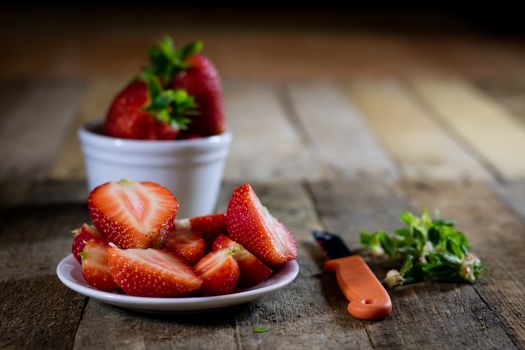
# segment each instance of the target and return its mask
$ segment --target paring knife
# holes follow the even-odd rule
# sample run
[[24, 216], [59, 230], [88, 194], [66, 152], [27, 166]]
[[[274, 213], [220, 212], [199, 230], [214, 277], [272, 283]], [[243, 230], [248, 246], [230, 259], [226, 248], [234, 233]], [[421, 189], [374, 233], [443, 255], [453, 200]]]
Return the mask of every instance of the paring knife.
[[324, 268], [330, 272], [335, 272], [340, 289], [349, 301], [348, 310], [351, 315], [357, 318], [367, 320], [374, 320], [383, 318], [390, 314], [392, 310], [392, 306], [390, 298], [387, 292], [363, 259], [358, 255], [352, 255], [350, 250], [338, 235], [333, 234], [321, 231], [313, 231], [312, 233], [315, 239], [322, 249], [328, 259], [325, 263]]

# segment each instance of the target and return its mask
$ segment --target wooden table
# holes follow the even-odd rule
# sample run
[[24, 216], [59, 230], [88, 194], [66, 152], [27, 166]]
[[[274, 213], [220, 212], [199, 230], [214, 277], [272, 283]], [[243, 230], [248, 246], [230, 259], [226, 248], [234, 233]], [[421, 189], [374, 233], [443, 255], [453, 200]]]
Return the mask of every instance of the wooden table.
[[[88, 57], [65, 32], [62, 54], [71, 65], [56, 65], [57, 57], [42, 56], [41, 62], [52, 75], [32, 76], [41, 66], [31, 66], [33, 44], [0, 59], [15, 70], [0, 69], [0, 98], [2, 113], [0, 126], [0, 348], [94, 348], [327, 349], [366, 348], [456, 349], [460, 348], [501, 349], [525, 348], [525, 103], [525, 85], [518, 75], [506, 74], [503, 80], [468, 75], [485, 69], [509, 72], [524, 71], [522, 49], [513, 48], [514, 56], [498, 55], [492, 46], [460, 39], [438, 40], [437, 47], [425, 45], [422, 38], [413, 39], [419, 44], [396, 37], [315, 34], [313, 41], [331, 48], [347, 42], [351, 47], [329, 69], [326, 77], [304, 62], [293, 66], [295, 51], [285, 49], [291, 40], [306, 51], [310, 42], [297, 35], [237, 34], [246, 49], [247, 64], [237, 65], [226, 58], [230, 50], [218, 51], [232, 33], [208, 33], [211, 50], [226, 73], [225, 96], [229, 125], [235, 136], [227, 165], [218, 211], [223, 211], [233, 188], [244, 181], [252, 183], [265, 206], [294, 231], [299, 247], [300, 274], [294, 283], [281, 291], [248, 304], [209, 314], [178, 316], [135, 313], [86, 299], [60, 284], [54, 272], [58, 261], [70, 252], [71, 230], [88, 220], [84, 174], [76, 133], [79, 124], [103, 116], [111, 97], [125, 82], [134, 60], [115, 77], [97, 69], [106, 67], [94, 49]], [[421, 211], [425, 208], [457, 221], [458, 227], [469, 235], [473, 248], [489, 269], [477, 284], [421, 283], [391, 290], [394, 313], [383, 321], [366, 322], [353, 319], [346, 311], [347, 304], [333, 277], [321, 269], [323, 259], [309, 234], [313, 228], [339, 232], [352, 249], [360, 249], [358, 234], [361, 230], [393, 229], [399, 226], [398, 213], [403, 210]], [[260, 59], [251, 39], [254, 35], [260, 45], [280, 49], [289, 60], [290, 71], [281, 67], [272, 71], [268, 61]], [[415, 68], [429, 68], [430, 63], [467, 74], [410, 74], [389, 74], [404, 62], [419, 63]], [[403, 48], [389, 66], [372, 54], [390, 52], [400, 42]], [[97, 35], [86, 41], [91, 49], [99, 39], [103, 49], [119, 43]], [[349, 70], [371, 73], [360, 76], [344, 75], [346, 58], [354, 60]], [[478, 48], [481, 66], [468, 64]], [[252, 328], [266, 325], [270, 332], [254, 335]], [[265, 80], [253, 72], [266, 72], [276, 80]], [[95, 61], [92, 70], [76, 66]], [[414, 47], [418, 47], [419, 59], [413, 59]], [[115, 63], [107, 70], [119, 70]], [[242, 71], [243, 78], [231, 73]]]

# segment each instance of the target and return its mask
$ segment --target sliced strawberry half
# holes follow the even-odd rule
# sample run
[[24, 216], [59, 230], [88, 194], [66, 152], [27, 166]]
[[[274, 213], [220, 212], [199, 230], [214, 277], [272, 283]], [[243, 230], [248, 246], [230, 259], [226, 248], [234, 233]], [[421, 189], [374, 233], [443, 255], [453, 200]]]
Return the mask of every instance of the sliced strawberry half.
[[187, 227], [176, 224], [175, 230], [169, 234], [165, 249], [172, 252], [184, 259], [189, 263], [193, 265], [202, 258], [205, 252], [205, 242], [200, 233]]
[[107, 250], [108, 248], [107, 244], [99, 239], [91, 239], [86, 242], [83, 251], [79, 254], [82, 258], [82, 275], [88, 284], [97, 289], [105, 291], [112, 291], [119, 288], [113, 279], [108, 263], [108, 254]]
[[154, 297], [175, 297], [184, 295], [199, 288], [202, 283], [201, 279], [196, 275], [192, 269], [185, 261], [174, 254], [163, 250], [151, 249], [130, 249], [124, 250], [117, 248], [109, 247], [108, 252], [109, 256], [108, 261], [113, 278], [119, 287], [126, 293], [133, 296]]
[[239, 265], [233, 257], [236, 248], [223, 248], [208, 254], [201, 259], [194, 267], [196, 273], [203, 281], [201, 288], [198, 290], [198, 294], [203, 295], [222, 295], [232, 292], [240, 278], [240, 272]]
[[88, 205], [91, 218], [95, 226], [104, 233], [108, 240], [121, 248], [145, 248], [162, 245], [165, 241], [169, 232], [174, 228], [176, 215], [178, 210], [178, 201], [169, 190], [153, 182], [136, 182], [129, 180], [121, 180], [117, 182], [109, 182], [94, 189], [89, 196]]
[[234, 190], [228, 206], [226, 216], [228, 235], [235, 241], [241, 244], [264, 263], [272, 267], [278, 267], [291, 260], [295, 259], [297, 252], [297, 246], [292, 234], [285, 226], [269, 213], [269, 212], [260, 202], [257, 196], [249, 184], [244, 184]]
[[86, 244], [89, 240], [94, 239], [98, 240], [105, 241], [105, 240], [101, 234], [94, 226], [84, 223], [81, 227], [73, 231], [74, 237], [72, 248], [72, 252], [75, 258], [81, 263], [81, 258], [80, 253], [83, 251]]
[[248, 287], [254, 286], [267, 279], [272, 275], [272, 270], [247, 250], [240, 244], [233, 241], [224, 235], [218, 236], [213, 245], [212, 250], [215, 251], [224, 248], [235, 248], [234, 258], [238, 263], [240, 270], [240, 277], [239, 284]]

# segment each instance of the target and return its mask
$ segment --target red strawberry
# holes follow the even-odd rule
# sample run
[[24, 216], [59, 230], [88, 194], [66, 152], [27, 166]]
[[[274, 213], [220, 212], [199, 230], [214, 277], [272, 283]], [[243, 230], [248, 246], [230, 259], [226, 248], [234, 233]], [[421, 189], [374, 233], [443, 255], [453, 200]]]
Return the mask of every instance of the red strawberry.
[[201, 259], [194, 267], [195, 272], [203, 281], [201, 288], [197, 291], [201, 295], [220, 295], [230, 293], [235, 287], [240, 277], [240, 271], [239, 266], [233, 257], [236, 248], [223, 248], [208, 254]]
[[174, 75], [171, 87], [175, 89], [182, 89], [186, 90], [188, 94], [194, 97], [200, 115], [193, 118], [187, 129], [183, 134], [197, 134], [203, 136], [207, 136], [219, 134], [223, 132], [225, 128], [225, 120], [222, 93], [222, 85], [217, 70], [209, 59], [200, 54], [194, 54], [185, 61], [190, 67]]
[[227, 234], [226, 221], [226, 216], [223, 212], [218, 214], [215, 214], [190, 218], [189, 221], [193, 230], [200, 231], [206, 241], [213, 242], [214, 239], [221, 234]]
[[80, 254], [82, 258], [82, 274], [87, 283], [97, 289], [105, 291], [112, 291], [119, 288], [113, 279], [108, 263], [108, 254], [107, 250], [108, 248], [107, 244], [99, 239], [90, 239], [85, 245], [84, 249]]
[[244, 247], [270, 267], [277, 267], [282, 265], [288, 261], [295, 259], [297, 252], [296, 243], [291, 232], [286, 227], [270, 214], [268, 210], [261, 204], [257, 196], [249, 184], [245, 184], [235, 189], [228, 205], [226, 216], [228, 233], [233, 240], [243, 245]]
[[134, 81], [126, 86], [114, 99], [107, 114], [104, 126], [104, 133], [109, 136], [133, 139], [156, 139], [156, 123], [155, 118], [143, 109], [149, 100], [147, 84], [143, 81]]
[[121, 180], [117, 182], [108, 182], [94, 189], [90, 194], [88, 200], [88, 205], [91, 218], [95, 226], [104, 233], [108, 240], [121, 248], [146, 248], [156, 245], [161, 245], [166, 239], [169, 232], [174, 228], [176, 215], [178, 210], [178, 202], [169, 190], [155, 183], [149, 182], [136, 182], [129, 180]]
[[150, 249], [129, 249], [125, 250], [109, 247], [108, 252], [109, 257], [108, 261], [112, 276], [118, 286], [128, 295], [148, 297], [174, 297], [181, 296], [199, 288], [202, 283], [201, 279], [197, 276], [189, 265], [174, 254], [163, 250]]
[[180, 129], [185, 127], [187, 121], [183, 115], [191, 112], [195, 107], [194, 99], [184, 91], [162, 90], [158, 78], [145, 72], [140, 80], [133, 81], [124, 88], [114, 99], [108, 111], [104, 126], [104, 133], [109, 136], [132, 139], [176, 139]]
[[83, 251], [86, 244], [89, 240], [94, 239], [105, 241], [101, 234], [94, 226], [84, 223], [81, 227], [73, 231], [74, 235], [74, 240], [72, 246], [72, 252], [75, 258], [81, 263], [81, 259], [80, 254]]
[[272, 270], [264, 264], [241, 245], [231, 240], [224, 235], [220, 235], [214, 242], [212, 249], [214, 251], [224, 248], [235, 248], [234, 258], [238, 263], [240, 270], [240, 279], [239, 284], [249, 287], [254, 286], [267, 279], [272, 275]]
[[195, 231], [184, 226], [181, 226], [176, 223], [175, 230], [169, 234], [165, 249], [172, 252], [184, 259], [189, 263], [193, 265], [202, 258], [205, 252], [205, 242], [202, 238], [202, 235], [197, 231]]

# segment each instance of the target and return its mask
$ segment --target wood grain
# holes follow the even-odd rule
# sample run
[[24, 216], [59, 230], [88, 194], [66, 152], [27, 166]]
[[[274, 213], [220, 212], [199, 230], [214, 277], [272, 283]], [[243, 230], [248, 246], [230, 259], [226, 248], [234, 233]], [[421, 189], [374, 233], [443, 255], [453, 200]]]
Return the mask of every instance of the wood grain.
[[431, 210], [438, 207], [444, 217], [456, 220], [458, 228], [467, 234], [471, 243], [473, 252], [477, 254], [487, 266], [487, 272], [474, 287], [481, 297], [500, 318], [510, 336], [517, 346], [521, 348], [525, 346], [525, 307], [522, 301], [525, 296], [525, 274], [523, 270], [523, 263], [525, 247], [523, 236], [525, 225], [497, 196], [484, 185], [478, 184], [438, 184], [434, 185], [426, 184], [415, 185], [405, 184], [414, 208], [427, 208]]
[[525, 158], [515, 156], [525, 153], [525, 126], [521, 123], [504, 108], [474, 86], [465, 81], [450, 79], [426, 79], [422, 78], [412, 80], [415, 91], [421, 96], [426, 105], [434, 111], [436, 115], [440, 118], [470, 147], [478, 153], [480, 158], [493, 168], [500, 176], [509, 179], [525, 176]]
[[82, 206], [42, 204], [44, 205], [27, 205], [3, 209], [1, 213], [0, 228], [0, 298], [0, 348], [72, 348], [74, 337], [84, 304], [85, 298], [70, 290], [59, 282], [55, 273], [56, 266], [61, 258], [69, 253], [72, 239], [70, 231], [86, 220], [87, 210]]
[[318, 174], [311, 158], [294, 127], [289, 121], [272, 85], [266, 84], [251, 83], [246, 81], [232, 81], [225, 84], [225, 104], [228, 121], [228, 127], [232, 130], [234, 139], [232, 144], [225, 171], [225, 178], [229, 180], [244, 181], [275, 181], [309, 179], [316, 179]]
[[397, 175], [396, 170], [390, 159], [377, 142], [367, 124], [354, 108], [350, 105], [338, 87], [331, 84], [311, 83], [290, 85], [289, 96], [292, 108], [298, 121], [298, 127], [302, 129], [306, 138], [309, 142], [308, 146], [316, 161], [322, 168], [326, 178], [355, 178], [361, 176], [374, 176], [395, 179]]
[[404, 177], [413, 180], [429, 179], [456, 180], [466, 179], [487, 180], [492, 177], [482, 165], [433, 119], [428, 110], [421, 106], [410, 92], [396, 80], [368, 80], [360, 79], [349, 84], [348, 93], [351, 100], [370, 124], [376, 133], [380, 141], [390, 153], [398, 164]]
[[78, 138], [78, 130], [83, 123], [100, 120], [103, 120], [111, 102], [114, 97], [122, 88], [126, 84], [126, 79], [112, 78], [95, 78], [90, 80], [78, 111], [75, 116], [74, 120], [68, 128], [64, 130], [65, 136], [65, 140], [59, 154], [52, 167], [50, 178], [55, 179], [63, 180], [82, 179], [85, 177], [85, 173], [82, 155]]
[[504, 106], [515, 116], [519, 118], [523, 122], [525, 122], [525, 79], [517, 77], [511, 77], [513, 78], [500, 79], [476, 79], [475, 82], [478, 86]]
[[[391, 291], [391, 296], [394, 307], [393, 315], [380, 322], [365, 323], [366, 329], [374, 348], [398, 348], [417, 349], [429, 347], [437, 349], [455, 349], [467, 346], [475, 348], [514, 348], [513, 342], [505, 332], [506, 328], [500, 321], [497, 315], [476, 292], [471, 285], [449, 284], [433, 284], [429, 283], [404, 286]], [[350, 245], [352, 249], [356, 249], [359, 230], [374, 230], [383, 229], [388, 231], [401, 226], [397, 218], [399, 212], [409, 207], [400, 190], [377, 182], [343, 183], [323, 183], [311, 185], [312, 190], [321, 220], [328, 230], [340, 233]], [[381, 275], [381, 269], [375, 269]]]
[[508, 183], [491, 183], [492, 187], [504, 200], [507, 204], [511, 207], [520, 215], [525, 219], [525, 180], [518, 180]]
[[72, 119], [84, 90], [84, 85], [77, 81], [37, 81], [31, 83], [26, 92], [19, 99], [25, 101], [12, 107], [4, 117], [0, 131], [0, 179], [9, 179], [16, 178], [20, 180], [24, 179], [39, 180], [45, 179], [49, 175], [50, 166], [58, 151], [64, 136], [64, 132]]

